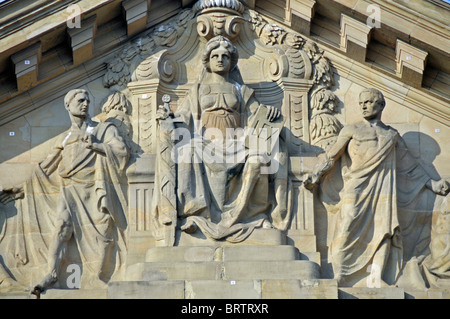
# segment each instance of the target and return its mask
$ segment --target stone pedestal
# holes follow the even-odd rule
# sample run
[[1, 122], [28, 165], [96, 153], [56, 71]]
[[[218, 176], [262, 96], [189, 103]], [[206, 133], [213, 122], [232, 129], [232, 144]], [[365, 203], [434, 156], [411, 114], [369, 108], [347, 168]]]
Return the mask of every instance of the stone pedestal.
[[286, 235], [282, 232], [276, 229], [255, 229], [244, 242], [240, 243], [231, 243], [224, 241], [218, 241], [212, 240], [206, 237], [202, 232], [198, 230], [192, 234], [188, 234], [182, 231], [178, 230], [176, 232], [175, 246], [208, 246], [239, 245], [243, 244], [248, 245], [281, 245], [286, 244]]
[[[209, 242], [205, 239], [193, 237], [207, 245], [199, 246], [188, 245], [169, 247], [155, 247], [148, 250], [144, 262], [134, 264], [127, 269], [124, 281], [110, 283], [108, 289], [108, 298], [132, 298], [146, 296], [146, 298], [194, 298], [199, 299], [206, 298], [215, 299], [228, 298], [237, 299], [250, 298], [254, 299], [269, 298], [337, 298], [337, 285], [335, 280], [319, 279], [320, 267], [316, 262], [302, 259], [302, 255], [295, 246], [284, 245], [276, 241], [283, 236], [274, 236], [278, 231], [270, 229], [256, 231], [252, 240], [256, 243], [258, 239], [266, 238], [265, 244], [249, 245], [250, 241], [239, 244], [230, 244], [223, 242]], [[179, 236], [185, 244], [184, 236]]]
[[353, 288], [339, 288], [339, 299], [405, 299], [405, 292], [403, 288], [388, 287], [378, 288], [357, 288], [351, 287]]

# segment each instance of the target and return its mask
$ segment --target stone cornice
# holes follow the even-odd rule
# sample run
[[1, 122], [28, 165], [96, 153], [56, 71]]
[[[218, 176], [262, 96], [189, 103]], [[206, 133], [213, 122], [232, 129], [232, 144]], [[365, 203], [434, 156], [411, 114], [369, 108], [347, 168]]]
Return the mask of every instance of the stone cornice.
[[74, 4], [79, 6], [81, 15], [86, 14], [108, 3], [114, 2], [114, 0], [94, 0], [88, 1], [84, 0], [60, 1], [55, 0], [43, 7], [32, 8], [32, 11], [24, 16], [17, 17], [5, 18], [5, 21], [0, 20], [0, 38], [4, 44], [0, 48], [0, 53], [7, 51], [25, 42], [33, 41], [33, 39], [38, 39], [43, 34], [53, 29], [66, 24], [68, 18], [74, 13], [66, 9], [69, 5]]
[[119, 46], [108, 52], [96, 57], [80, 65], [54, 77], [46, 82], [45, 86], [38, 85], [20, 94], [9, 100], [0, 104], [0, 126], [28, 113], [66, 94], [68, 90], [80, 87], [96, 79], [103, 77], [106, 72], [106, 66], [104, 61], [113, 57], [123, 46]]
[[[333, 0], [337, 3], [349, 9], [360, 16], [368, 17], [371, 13], [366, 10], [369, 5], [378, 5], [381, 11], [381, 24], [415, 39], [447, 54], [450, 52], [450, 41], [449, 26], [438, 20], [434, 19], [397, 2], [381, 0], [375, 0], [371, 1], [359, 0], [355, 1]], [[450, 12], [439, 8], [450, 20]], [[436, 41], [436, 37], [441, 38], [441, 41]], [[419, 3], [423, 1], [411, 1]]]
[[423, 89], [414, 88], [404, 84], [403, 82], [390, 75], [372, 68], [368, 65], [351, 60], [342, 53], [326, 48], [325, 55], [330, 61], [340, 76], [352, 81], [359, 83], [367, 87], [373, 87], [382, 91], [386, 98], [390, 99], [408, 108], [445, 125], [450, 126], [450, 99], [444, 99], [431, 94]]
[[17, 9], [12, 7], [18, 5], [18, 3], [11, 3], [11, 8], [0, 8], [0, 39], [7, 37], [39, 21], [47, 16], [51, 16], [65, 9], [69, 5], [78, 2], [78, 0], [68, 0], [62, 1], [46, 0], [44, 1], [36, 1], [28, 6]]
[[[325, 50], [326, 57], [332, 62], [339, 75], [343, 75], [347, 78], [369, 86], [375, 87], [385, 92], [387, 97], [399, 102], [406, 107], [446, 125], [450, 125], [450, 100], [421, 88], [414, 88], [407, 85], [394, 75], [379, 70], [366, 63], [360, 63], [352, 60], [337, 48], [322, 45]], [[70, 87], [83, 85], [105, 73], [104, 61], [124, 46], [116, 45], [80, 65], [51, 76], [38, 82], [37, 86], [20, 94], [16, 94], [5, 100], [0, 105], [0, 126], [43, 105], [52, 99], [62, 95]], [[45, 82], [45, 90], [40, 86]], [[283, 23], [278, 21], [274, 23]]]

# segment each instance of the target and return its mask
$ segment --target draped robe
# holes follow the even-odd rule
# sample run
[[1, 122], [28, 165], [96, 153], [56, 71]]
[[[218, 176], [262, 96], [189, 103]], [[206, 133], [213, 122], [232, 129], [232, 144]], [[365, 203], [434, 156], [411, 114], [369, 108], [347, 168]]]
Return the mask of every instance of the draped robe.
[[[345, 153], [341, 156], [341, 163], [335, 167], [342, 169], [342, 178], [343, 186], [339, 194], [338, 212], [336, 218], [333, 238], [330, 245], [329, 251], [335, 277], [349, 277], [360, 271], [369, 271], [369, 266], [384, 240], [389, 240], [391, 244], [385, 270], [380, 269], [383, 273], [383, 278], [389, 285], [394, 283], [402, 267], [403, 257], [403, 246], [400, 235], [399, 209], [406, 206], [424, 190], [424, 186], [430, 178], [420, 164], [409, 154], [405, 143], [396, 130], [381, 123], [372, 129], [367, 129], [367, 123], [359, 123], [345, 127], [339, 135], [350, 140]], [[336, 198], [333, 179], [325, 179], [322, 188], [324, 198]]]
[[[106, 281], [117, 271], [124, 262], [123, 258], [126, 248], [123, 233], [127, 226], [126, 215], [127, 200], [126, 195], [126, 183], [124, 169], [128, 161], [129, 153], [115, 126], [110, 123], [100, 123], [87, 120], [80, 129], [74, 125], [69, 130], [61, 135], [49, 156], [35, 168], [31, 176], [24, 184], [24, 198], [16, 201], [17, 215], [12, 218], [9, 225], [5, 225], [0, 243], [2, 258], [7, 269], [18, 280], [26, 283], [32, 280], [38, 280], [46, 271], [48, 248], [55, 235], [55, 222], [61, 217], [61, 209], [65, 210], [73, 226], [73, 236], [83, 264], [83, 272]], [[104, 145], [105, 155], [86, 148], [86, 143], [80, 140], [85, 134], [91, 134]], [[39, 269], [34, 278], [29, 278], [31, 268]]]
[[[262, 227], [264, 220], [272, 218], [268, 215], [270, 208], [268, 175], [261, 174], [260, 166], [264, 165], [256, 159], [250, 160], [249, 150], [232, 139], [226, 140], [230, 147], [221, 148], [224, 144], [217, 144], [203, 135], [201, 124], [224, 122], [239, 123], [241, 128], [250, 122], [252, 114], [261, 106], [256, 100], [252, 89], [244, 85], [235, 85], [233, 90], [236, 94], [236, 100], [218, 95], [217, 99], [234, 100], [238, 102], [229, 120], [214, 117], [201, 107], [201, 84], [196, 82], [175, 114], [177, 128], [184, 127], [189, 136], [183, 135], [183, 139], [170, 150], [174, 156], [164, 155], [169, 152], [171, 138], [178, 140], [178, 137], [168, 137], [175, 126], [167, 130], [161, 129], [155, 181], [155, 190], [152, 209], [154, 233], [157, 238], [162, 238], [160, 217], [168, 212], [175, 212], [185, 223], [194, 222], [207, 237], [217, 240], [226, 240], [232, 242], [240, 242], [246, 239], [255, 228]], [[270, 220], [285, 225], [291, 216], [277, 217]], [[217, 125], [220, 132], [224, 132], [222, 125]], [[177, 164], [169, 165], [170, 160], [175, 160]], [[177, 220], [172, 217], [172, 228]], [[168, 123], [160, 125], [162, 129]], [[231, 157], [235, 161], [226, 161]], [[203, 114], [208, 114], [206, 120]], [[174, 240], [166, 238], [169, 242]], [[166, 171], [160, 167], [165, 167]]]

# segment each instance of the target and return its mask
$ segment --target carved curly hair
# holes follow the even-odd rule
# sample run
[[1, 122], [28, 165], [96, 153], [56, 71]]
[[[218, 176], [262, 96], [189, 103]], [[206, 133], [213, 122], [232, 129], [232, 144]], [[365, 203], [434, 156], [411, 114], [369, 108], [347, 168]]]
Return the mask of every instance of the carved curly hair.
[[216, 49], [220, 46], [224, 47], [230, 54], [231, 59], [230, 60], [230, 72], [236, 67], [239, 57], [237, 49], [229, 39], [223, 36], [218, 36], [214, 37], [208, 41], [204, 50], [202, 54], [202, 62], [205, 66], [209, 72], [210, 70], [209, 64], [210, 60], [210, 55], [212, 51]]

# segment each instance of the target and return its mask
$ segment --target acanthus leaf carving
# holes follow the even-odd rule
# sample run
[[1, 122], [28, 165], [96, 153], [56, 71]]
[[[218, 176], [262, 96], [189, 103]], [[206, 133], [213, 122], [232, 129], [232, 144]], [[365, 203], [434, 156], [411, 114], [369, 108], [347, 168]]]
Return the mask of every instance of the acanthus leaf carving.
[[103, 85], [112, 90], [118, 90], [125, 89], [127, 85], [130, 81], [134, 81], [153, 78], [157, 78], [158, 74], [154, 72], [152, 64], [154, 58], [151, 56], [160, 49], [174, 46], [187, 28], [188, 23], [192, 20], [196, 13], [191, 9], [185, 9], [174, 18], [166, 24], [158, 26], [139, 38], [133, 43], [125, 46], [121, 53], [107, 63], [107, 71], [103, 79]]
[[[184, 10], [168, 23], [154, 28], [134, 43], [127, 46], [115, 60], [108, 65], [108, 71], [105, 75], [104, 80], [105, 86], [114, 89], [125, 88], [129, 81], [143, 81], [153, 79], [159, 79], [166, 83], [171, 83], [177, 75], [178, 63], [171, 60], [171, 54], [166, 57], [165, 52], [174, 46], [182, 35], [190, 21], [196, 24], [197, 31], [200, 37], [206, 40], [219, 34], [231, 39], [235, 38], [239, 33], [241, 24], [247, 22], [262, 44], [268, 47], [274, 47], [276, 54], [264, 62], [266, 74], [271, 81], [276, 82], [283, 78], [311, 80], [313, 85], [309, 91], [310, 99], [315, 92], [324, 89], [330, 89], [333, 84], [333, 69], [323, 52], [314, 41], [303, 38], [300, 34], [289, 31], [267, 20], [257, 12], [249, 9], [236, 12], [236, 7], [226, 1], [222, 4], [204, 0], [199, 2], [191, 9]], [[327, 113], [327, 117], [333, 117], [335, 111]], [[315, 139], [311, 139], [312, 143], [315, 144]], [[311, 135], [317, 135], [315, 130]], [[309, 116], [313, 118], [313, 111]], [[339, 129], [339, 124], [334, 126]], [[305, 112], [302, 116], [308, 116]], [[336, 118], [332, 122], [338, 122]]]

